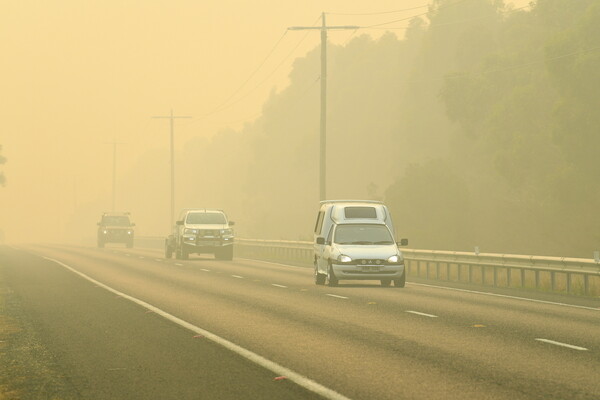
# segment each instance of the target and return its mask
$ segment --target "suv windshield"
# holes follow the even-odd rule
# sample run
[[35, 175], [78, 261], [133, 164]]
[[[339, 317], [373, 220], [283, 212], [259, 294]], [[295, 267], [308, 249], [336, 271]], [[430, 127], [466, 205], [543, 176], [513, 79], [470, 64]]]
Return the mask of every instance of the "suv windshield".
[[202, 212], [200, 213], [189, 213], [186, 219], [186, 223], [191, 224], [226, 224], [225, 216], [220, 213], [206, 213]]
[[362, 224], [353, 225], [349, 224], [347, 225], [338, 225], [335, 231], [334, 239], [334, 243], [345, 245], [353, 244], [358, 245], [387, 245], [394, 244], [394, 240], [390, 233], [389, 229], [384, 225], [366, 225]]
[[130, 222], [129, 217], [125, 216], [103, 216], [102, 221], [102, 225], [113, 226], [131, 226]]

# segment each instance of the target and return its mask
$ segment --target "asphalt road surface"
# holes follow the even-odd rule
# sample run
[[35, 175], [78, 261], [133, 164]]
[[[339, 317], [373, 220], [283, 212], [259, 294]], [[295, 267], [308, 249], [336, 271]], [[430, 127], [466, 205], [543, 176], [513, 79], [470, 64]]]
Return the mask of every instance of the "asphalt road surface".
[[109, 247], [102, 249], [81, 247], [33, 246], [0, 247], [0, 272], [33, 321], [45, 345], [78, 399], [313, 399], [600, 399], [600, 299], [561, 297], [551, 299], [509, 291], [502, 294], [409, 281], [405, 288], [382, 287], [374, 282], [342, 283], [339, 287], [315, 286], [311, 269], [251, 260], [216, 261], [210, 257], [193, 257], [188, 260], [165, 260], [160, 251]]

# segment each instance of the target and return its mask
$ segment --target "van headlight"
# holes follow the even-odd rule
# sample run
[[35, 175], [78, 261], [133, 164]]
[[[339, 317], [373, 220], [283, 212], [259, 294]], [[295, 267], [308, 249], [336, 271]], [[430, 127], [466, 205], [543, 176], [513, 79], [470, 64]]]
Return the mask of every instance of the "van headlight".
[[346, 255], [341, 254], [341, 255], [338, 256], [337, 261], [341, 263], [350, 263], [352, 262], [352, 258]]
[[387, 262], [390, 264], [403, 264], [404, 261], [402, 257], [398, 255], [393, 255], [387, 259]]

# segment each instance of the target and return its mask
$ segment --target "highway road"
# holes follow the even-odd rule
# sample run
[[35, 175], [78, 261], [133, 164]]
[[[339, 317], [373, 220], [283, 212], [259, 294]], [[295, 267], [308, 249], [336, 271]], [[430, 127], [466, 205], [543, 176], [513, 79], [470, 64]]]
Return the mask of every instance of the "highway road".
[[346, 283], [338, 287], [314, 286], [311, 269], [282, 264], [240, 259], [221, 261], [199, 256], [186, 260], [164, 259], [161, 251], [116, 247], [98, 248], [50, 245], [0, 247], [0, 273], [34, 323], [46, 347], [77, 398], [94, 399], [572, 399], [600, 399], [600, 299], [578, 299], [564, 296], [548, 300], [534, 294], [492, 293], [408, 280], [406, 288], [384, 288], [373, 282]]

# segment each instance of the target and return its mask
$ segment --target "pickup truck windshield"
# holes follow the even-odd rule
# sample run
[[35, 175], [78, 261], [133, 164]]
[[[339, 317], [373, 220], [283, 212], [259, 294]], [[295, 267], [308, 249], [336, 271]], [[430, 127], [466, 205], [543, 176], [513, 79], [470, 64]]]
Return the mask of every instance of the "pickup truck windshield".
[[334, 243], [344, 245], [387, 245], [394, 244], [394, 240], [387, 227], [384, 225], [347, 224], [349, 225], [338, 225], [335, 231], [334, 239]]
[[109, 226], [130, 226], [131, 224], [128, 216], [104, 216], [102, 219], [102, 225]]
[[190, 213], [187, 215], [186, 222], [188, 224], [226, 224], [226, 220], [224, 215], [220, 213], [208, 213], [201, 212], [197, 213]]

